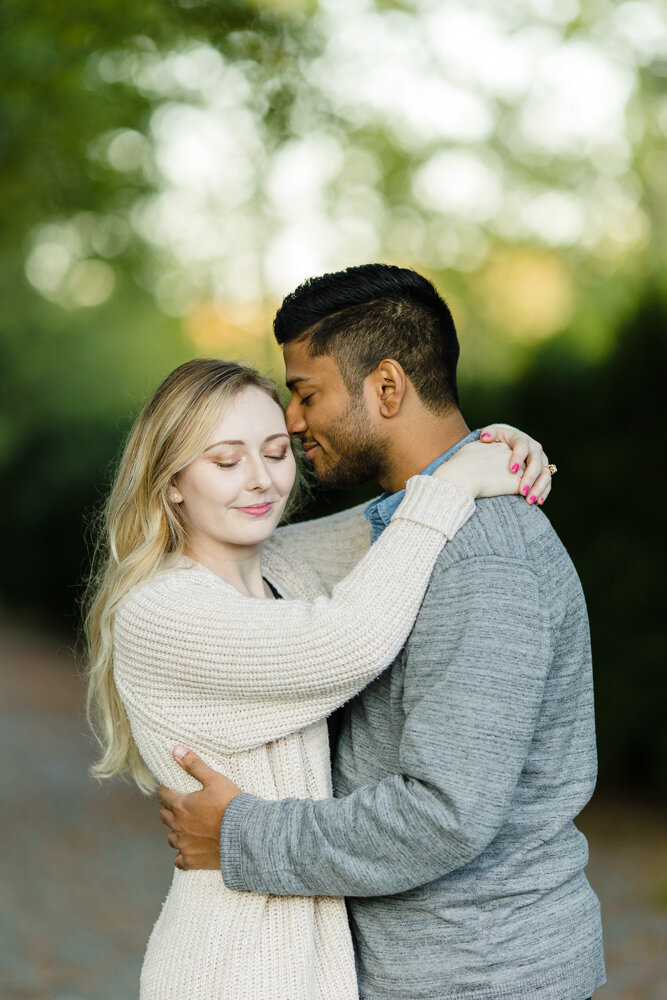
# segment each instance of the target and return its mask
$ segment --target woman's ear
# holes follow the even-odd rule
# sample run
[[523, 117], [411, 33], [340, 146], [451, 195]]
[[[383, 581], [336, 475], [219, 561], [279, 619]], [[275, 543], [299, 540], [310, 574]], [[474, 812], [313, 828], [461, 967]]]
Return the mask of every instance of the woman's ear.
[[407, 386], [407, 377], [400, 363], [392, 359], [384, 359], [368, 377], [376, 403], [379, 415], [386, 419], [394, 417], [398, 414], [403, 403]]
[[167, 489], [167, 496], [170, 501], [178, 504], [183, 502], [183, 496], [175, 485], [172, 482]]

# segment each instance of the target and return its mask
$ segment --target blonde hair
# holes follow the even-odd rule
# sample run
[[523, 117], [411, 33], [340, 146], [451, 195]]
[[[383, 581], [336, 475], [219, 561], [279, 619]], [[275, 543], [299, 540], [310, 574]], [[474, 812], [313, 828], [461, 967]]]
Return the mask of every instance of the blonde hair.
[[[281, 406], [276, 385], [251, 368], [238, 363], [213, 359], [196, 359], [179, 366], [163, 381], [137, 418], [124, 447], [110, 495], [102, 513], [87, 594], [85, 624], [88, 720], [103, 753], [90, 772], [100, 780], [120, 774], [130, 775], [145, 794], [154, 791], [155, 781], [144, 763], [133, 740], [129, 720], [113, 681], [113, 632], [115, 612], [129, 591], [161, 568], [169, 556], [175, 558], [185, 553], [186, 537], [185, 525], [179, 505], [168, 500], [167, 490], [174, 476], [201, 454], [222, 410], [238, 393], [250, 385], [261, 389]], [[294, 507], [294, 490], [289, 503]]]

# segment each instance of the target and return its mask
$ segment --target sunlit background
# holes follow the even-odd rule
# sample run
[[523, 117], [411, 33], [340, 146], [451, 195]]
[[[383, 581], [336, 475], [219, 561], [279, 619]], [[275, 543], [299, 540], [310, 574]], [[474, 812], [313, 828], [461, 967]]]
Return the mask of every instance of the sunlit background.
[[[239, 356], [282, 378], [281, 357], [271, 337], [271, 319], [283, 295], [307, 276], [376, 259], [415, 268], [431, 277], [452, 307], [462, 343], [463, 408], [471, 426], [502, 418], [539, 435], [560, 470], [548, 511], [581, 572], [589, 604], [595, 656], [602, 794], [608, 797], [639, 796], [653, 817], [667, 786], [663, 528], [665, 483], [663, 398], [667, 356], [667, 6], [660, 0], [272, 0], [144, 0], [140, 3], [6, 0], [0, 12], [1, 154], [0, 464], [5, 542], [0, 576], [1, 618], [13, 649], [18, 635], [57, 634], [68, 644], [76, 630], [92, 523], [124, 434], [145, 397], [173, 366], [194, 355]], [[665, 871], [656, 881], [656, 911], [667, 951]], [[319, 496], [316, 514], [372, 494]], [[653, 1000], [654, 993], [629, 992], [612, 996]]]

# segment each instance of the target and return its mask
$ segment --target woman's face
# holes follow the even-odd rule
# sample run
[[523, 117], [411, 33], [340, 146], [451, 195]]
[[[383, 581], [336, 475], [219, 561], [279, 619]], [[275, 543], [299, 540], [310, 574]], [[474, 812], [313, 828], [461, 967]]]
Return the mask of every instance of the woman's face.
[[222, 546], [255, 546], [268, 538], [278, 524], [295, 479], [296, 466], [281, 407], [263, 390], [250, 386], [241, 391], [224, 410], [203, 452], [176, 477], [170, 497], [182, 496], [181, 507], [187, 526], [189, 548], [194, 555]]

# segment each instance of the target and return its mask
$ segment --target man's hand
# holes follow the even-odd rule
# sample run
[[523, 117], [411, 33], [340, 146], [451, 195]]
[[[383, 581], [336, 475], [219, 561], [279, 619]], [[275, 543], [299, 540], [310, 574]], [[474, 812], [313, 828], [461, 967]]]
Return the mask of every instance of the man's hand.
[[202, 790], [187, 794], [182, 794], [163, 786], [158, 790], [158, 800], [161, 804], [160, 819], [171, 831], [167, 839], [171, 847], [178, 852], [174, 862], [175, 866], [181, 870], [217, 870], [220, 866], [220, 828], [227, 806], [242, 790], [223, 775], [209, 767], [194, 752], [176, 746], [172, 752], [175, 759], [185, 771], [202, 784]]

